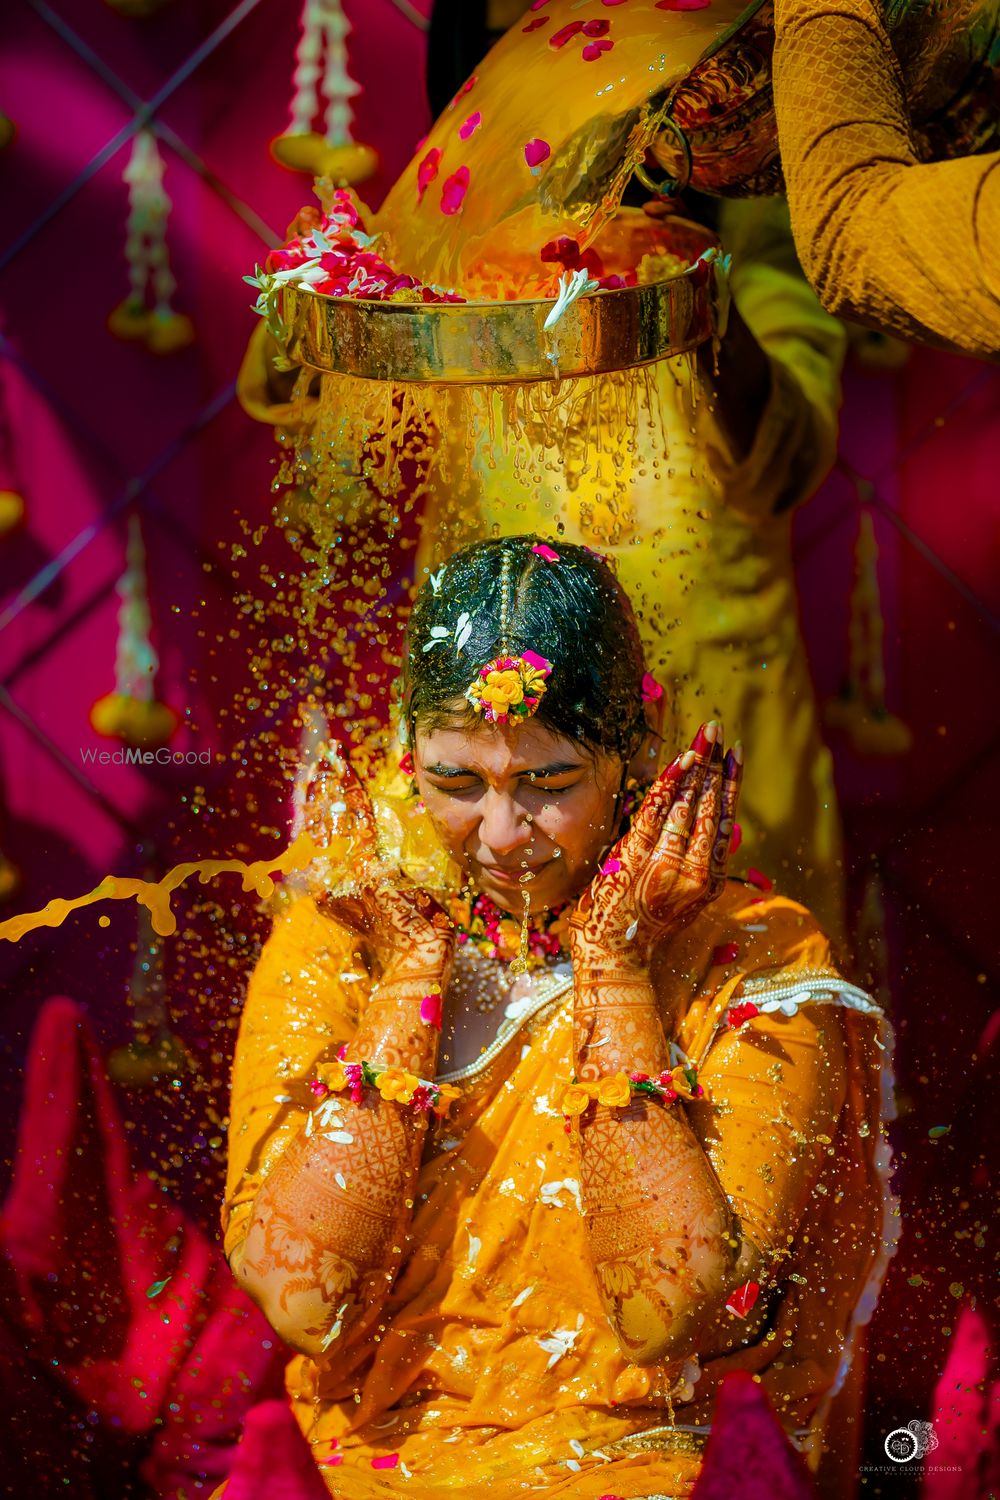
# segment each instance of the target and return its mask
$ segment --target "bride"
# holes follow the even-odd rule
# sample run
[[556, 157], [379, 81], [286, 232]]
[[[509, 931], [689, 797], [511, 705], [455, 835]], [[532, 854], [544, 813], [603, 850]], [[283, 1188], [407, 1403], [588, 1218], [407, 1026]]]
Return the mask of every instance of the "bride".
[[885, 1120], [891, 1033], [876, 1003], [837, 974], [826, 940], [804, 908], [780, 896], [762, 873], [728, 879], [743, 754], [712, 721], [657, 775], [659, 688], [646, 673], [632, 608], [605, 561], [586, 548], [529, 536], [479, 542], [459, 551], [420, 590], [410, 621], [401, 682], [402, 795], [386, 779], [366, 788], [331, 744], [315, 765], [300, 814], [322, 850], [305, 889], [287, 895], [250, 982], [233, 1071], [224, 1245], [235, 1275], [294, 1351], [286, 1381], [294, 1412], [332, 1493], [352, 1499], [402, 1493], [513, 1496], [532, 1490], [585, 1496], [684, 1496], [694, 1485], [720, 1379], [734, 1368], [752, 1373], [829, 1496], [850, 1493], [852, 1422], [859, 1427], [863, 1337], [896, 1236]]

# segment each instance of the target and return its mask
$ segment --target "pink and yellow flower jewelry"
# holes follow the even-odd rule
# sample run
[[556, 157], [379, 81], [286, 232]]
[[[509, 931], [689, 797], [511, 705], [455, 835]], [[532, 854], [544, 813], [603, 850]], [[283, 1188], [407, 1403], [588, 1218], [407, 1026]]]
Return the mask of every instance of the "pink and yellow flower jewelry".
[[551, 664], [544, 658], [529, 650], [518, 656], [500, 655], [482, 667], [464, 695], [477, 713], [482, 712], [487, 723], [502, 724], [529, 717], [535, 712], [546, 689], [546, 678], [551, 674]]
[[641, 1072], [628, 1073], [623, 1070], [594, 1081], [573, 1080], [564, 1090], [560, 1104], [560, 1111], [566, 1119], [568, 1128], [570, 1119], [582, 1115], [593, 1101], [611, 1108], [626, 1107], [634, 1096], [646, 1096], [664, 1103], [707, 1098], [706, 1090], [698, 1081], [697, 1067], [688, 1060], [654, 1077]]
[[399, 1067], [382, 1068], [365, 1060], [355, 1063], [345, 1062], [339, 1058], [320, 1066], [317, 1077], [309, 1083], [310, 1091], [321, 1101], [330, 1095], [348, 1089], [353, 1103], [362, 1103], [365, 1087], [374, 1088], [381, 1098], [408, 1106], [418, 1113], [432, 1113], [438, 1118], [444, 1118], [452, 1102], [460, 1096], [460, 1090], [450, 1085], [427, 1081]]

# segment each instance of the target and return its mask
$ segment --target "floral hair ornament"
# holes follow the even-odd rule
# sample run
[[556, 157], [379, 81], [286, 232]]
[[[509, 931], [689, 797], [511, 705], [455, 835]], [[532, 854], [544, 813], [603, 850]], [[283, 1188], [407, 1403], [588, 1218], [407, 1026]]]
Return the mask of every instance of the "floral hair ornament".
[[528, 718], [536, 711], [547, 686], [546, 681], [552, 670], [549, 660], [530, 650], [513, 656], [507, 648], [510, 597], [512, 553], [504, 549], [501, 566], [500, 654], [480, 668], [464, 695], [477, 713], [482, 713], [487, 723], [505, 725]]

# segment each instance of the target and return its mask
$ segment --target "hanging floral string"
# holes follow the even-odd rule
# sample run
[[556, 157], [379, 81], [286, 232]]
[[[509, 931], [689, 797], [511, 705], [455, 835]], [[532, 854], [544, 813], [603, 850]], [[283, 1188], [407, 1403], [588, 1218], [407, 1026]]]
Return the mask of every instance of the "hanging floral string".
[[165, 234], [172, 202], [164, 189], [164, 163], [153, 132], [147, 129], [137, 132], [123, 178], [129, 189], [129, 213], [127, 222], [125, 251], [129, 270], [130, 292], [108, 317], [108, 330], [119, 339], [142, 341], [152, 353], [167, 354], [186, 347], [195, 339], [191, 319], [173, 309], [172, 300], [177, 285], [170, 266]]
[[[337, 184], [359, 183], [373, 175], [378, 165], [377, 153], [370, 147], [355, 141], [353, 101], [362, 89], [349, 73], [347, 40], [351, 27], [340, 0], [304, 0], [301, 21], [301, 34], [297, 50], [289, 124], [285, 133], [272, 141], [271, 153], [283, 167], [327, 177]], [[326, 103], [322, 134], [312, 128], [321, 106], [321, 94]]]
[[[826, 704], [824, 716], [828, 726], [845, 732], [855, 750], [860, 754], [876, 756], [894, 756], [907, 753], [912, 746], [912, 734], [908, 726], [887, 708], [884, 654], [884, 627], [877, 567], [878, 550], [871, 509], [862, 503], [855, 552], [855, 579], [850, 605], [848, 674], [839, 696]], [[855, 475], [859, 498], [864, 502], [866, 482]]]
[[176, 728], [178, 720], [174, 711], [155, 697], [155, 678], [160, 663], [151, 639], [151, 614], [147, 591], [145, 551], [138, 514], [133, 514], [129, 520], [126, 567], [117, 585], [121, 603], [119, 611], [114, 690], [97, 701], [91, 711], [91, 724], [99, 734], [117, 738], [130, 745], [149, 747], [166, 744]]

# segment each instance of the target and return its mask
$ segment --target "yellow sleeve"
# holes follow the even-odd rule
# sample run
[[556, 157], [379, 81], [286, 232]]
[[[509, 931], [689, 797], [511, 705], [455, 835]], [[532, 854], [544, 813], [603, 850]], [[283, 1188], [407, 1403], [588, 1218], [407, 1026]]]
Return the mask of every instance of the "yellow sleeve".
[[816, 0], [776, 0], [773, 75], [778, 132], [795, 240], [806, 273], [829, 311], [908, 338], [934, 342], [991, 359], [1000, 355], [1000, 153], [927, 163], [917, 161], [900, 70], [875, 0], [841, 0], [821, 6]]
[[229, 1259], [243, 1237], [257, 1190], [290, 1141], [300, 1133], [316, 1100], [308, 1087], [320, 1064], [332, 1059], [339, 1048], [353, 1037], [369, 995], [369, 974], [355, 950], [356, 939], [318, 911], [312, 898], [299, 896], [279, 912], [250, 979], [239, 1030], [232, 1073], [226, 1192], [222, 1215], [225, 1254]]
[[723, 201], [720, 211], [720, 239], [732, 259], [730, 286], [734, 304], [769, 361], [771, 380], [770, 392], [749, 452], [742, 459], [732, 452], [723, 432], [714, 429], [708, 437], [712, 466], [728, 506], [761, 521], [810, 497], [829, 470], [836, 454], [841, 387], [840, 378], [846, 346], [844, 325], [825, 311], [798, 264], [785, 199], [774, 198]]
[[[848, 1048], [845, 1037], [845, 1009], [837, 1003], [804, 1000], [813, 986], [828, 996], [841, 984], [828, 942], [807, 909], [776, 895], [761, 901], [749, 886], [742, 895], [738, 888], [726, 894], [717, 915], [716, 944], [732, 943], [739, 955], [727, 971], [731, 980], [694, 1005], [680, 1033], [682, 1045], [700, 1066], [699, 1077], [708, 1098], [688, 1105], [689, 1119], [746, 1234], [769, 1266], [783, 1254], [823, 1168], [847, 1093]], [[726, 1010], [752, 998], [762, 1010], [741, 1027], [729, 1025]], [[763, 1010], [764, 1003], [791, 995], [785, 1009]]]

